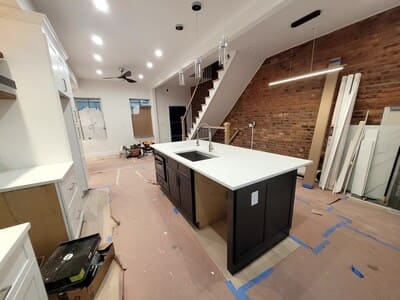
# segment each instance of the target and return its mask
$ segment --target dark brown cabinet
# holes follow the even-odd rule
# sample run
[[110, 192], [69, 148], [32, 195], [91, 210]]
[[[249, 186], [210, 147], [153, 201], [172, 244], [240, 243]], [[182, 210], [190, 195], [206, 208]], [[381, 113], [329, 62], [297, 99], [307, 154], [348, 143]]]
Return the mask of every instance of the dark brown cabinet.
[[[287, 237], [291, 228], [296, 180], [296, 171], [292, 171], [263, 181], [252, 184], [236, 190], [226, 190], [228, 197], [225, 205], [227, 220], [227, 260], [228, 269], [232, 274], [236, 273]], [[167, 156], [163, 156], [156, 153], [157, 157], [156, 162], [157, 179], [160, 185], [172, 203], [190, 223], [196, 225], [196, 199], [201, 204], [201, 196], [195, 197], [195, 174], [192, 170]], [[165, 166], [165, 175], [162, 174]]]
[[[168, 196], [173, 205], [193, 224], [195, 224], [194, 201], [193, 176], [193, 171], [172, 159], [168, 157], [163, 157], [160, 153], [156, 152], [156, 159], [155, 157], [157, 181]], [[163, 162], [165, 169], [165, 181], [160, 173], [163, 170], [159, 164], [161, 160]]]
[[240, 189], [235, 191], [230, 191], [228, 205], [228, 268], [231, 273], [235, 273], [247, 265], [252, 261], [277, 244], [289, 235], [292, 219], [296, 178], [296, 170]]

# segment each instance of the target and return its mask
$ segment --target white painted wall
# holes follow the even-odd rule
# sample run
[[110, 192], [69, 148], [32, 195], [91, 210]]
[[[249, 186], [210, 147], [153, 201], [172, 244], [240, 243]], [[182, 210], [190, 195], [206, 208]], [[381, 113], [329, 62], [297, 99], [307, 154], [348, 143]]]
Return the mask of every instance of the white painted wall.
[[142, 141], [143, 139], [138, 140], [134, 138], [131, 117], [129, 99], [134, 98], [150, 99], [153, 107], [153, 102], [151, 98], [151, 89], [145, 86], [138, 84], [130, 84], [123, 81], [105, 80], [82, 80], [79, 80], [79, 88], [74, 91], [74, 97], [93, 98], [100, 98], [102, 110], [106, 126], [107, 136], [106, 140], [99, 140], [83, 141], [84, 152], [86, 157], [97, 157], [118, 154], [119, 150], [122, 145], [130, 145]]
[[[0, 171], [29, 167], [37, 165], [63, 162], [71, 160], [71, 155], [60, 100], [52, 72], [47, 43], [39, 24], [21, 22], [10, 17], [0, 17], [1, 50], [8, 62], [12, 76], [17, 86], [17, 100], [0, 100]], [[29, 17], [41, 19], [39, 15], [29, 13]]]
[[171, 85], [166, 84], [162, 86], [155, 89], [155, 98], [157, 113], [157, 123], [159, 130], [158, 134], [157, 141], [162, 143], [171, 141], [170, 123], [169, 112], [169, 106], [186, 106], [186, 104], [190, 98], [190, 89], [187, 85], [182, 87], [175, 84]]

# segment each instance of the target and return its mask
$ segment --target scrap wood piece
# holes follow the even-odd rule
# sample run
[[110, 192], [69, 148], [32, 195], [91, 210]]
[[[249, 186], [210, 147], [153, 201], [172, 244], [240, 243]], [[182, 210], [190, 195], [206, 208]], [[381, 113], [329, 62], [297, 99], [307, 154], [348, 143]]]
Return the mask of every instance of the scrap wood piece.
[[324, 215], [324, 212], [320, 210], [316, 209], [312, 209], [311, 211], [312, 213], [320, 216]]
[[111, 219], [115, 222], [117, 226], [120, 226], [121, 222], [114, 216], [112, 212], [112, 208], [111, 203], [109, 204], [110, 210], [110, 215]]
[[333, 204], [339, 201], [340, 200], [342, 200], [342, 198], [338, 197], [340, 198], [337, 198], [329, 202], [328, 201], [328, 206]]

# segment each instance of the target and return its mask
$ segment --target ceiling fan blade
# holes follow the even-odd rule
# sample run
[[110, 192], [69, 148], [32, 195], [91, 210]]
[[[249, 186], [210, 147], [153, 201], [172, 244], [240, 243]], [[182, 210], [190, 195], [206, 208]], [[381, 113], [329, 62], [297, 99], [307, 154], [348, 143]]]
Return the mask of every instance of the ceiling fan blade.
[[104, 77], [101, 79], [115, 79], [120, 77]]
[[131, 83], [135, 83], [138, 82], [134, 80], [129, 78], [124, 78], [127, 82]]

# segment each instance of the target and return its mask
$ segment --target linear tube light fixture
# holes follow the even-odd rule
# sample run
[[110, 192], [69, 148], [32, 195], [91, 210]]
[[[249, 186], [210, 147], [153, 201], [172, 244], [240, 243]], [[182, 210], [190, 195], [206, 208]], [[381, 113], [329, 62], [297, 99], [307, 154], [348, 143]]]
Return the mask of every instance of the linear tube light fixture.
[[329, 68], [312, 72], [297, 76], [285, 79], [272, 82], [269, 83], [269, 86], [273, 86], [281, 84], [308, 78], [322, 75], [330, 73], [339, 71], [344, 69], [344, 65], [341, 65], [333, 68]]

